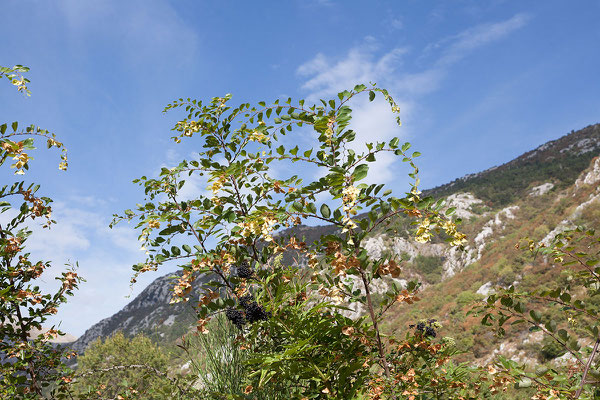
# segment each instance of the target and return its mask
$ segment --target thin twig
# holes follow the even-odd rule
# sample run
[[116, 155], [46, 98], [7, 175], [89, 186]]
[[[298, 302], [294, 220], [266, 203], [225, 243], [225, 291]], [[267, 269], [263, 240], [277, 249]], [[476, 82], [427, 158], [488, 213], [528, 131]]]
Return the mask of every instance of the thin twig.
[[600, 338], [598, 338], [595, 343], [594, 347], [586, 365], [584, 371], [581, 381], [580, 387], [578, 389], [575, 395], [574, 399], [578, 399], [585, 385], [588, 372], [591, 366], [596, 353], [600, 344]]

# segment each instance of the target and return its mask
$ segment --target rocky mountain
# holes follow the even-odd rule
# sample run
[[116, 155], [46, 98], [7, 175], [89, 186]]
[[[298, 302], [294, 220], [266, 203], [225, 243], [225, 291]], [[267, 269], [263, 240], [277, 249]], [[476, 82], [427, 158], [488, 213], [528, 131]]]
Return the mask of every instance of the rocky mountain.
[[70, 346], [79, 353], [83, 353], [89, 344], [99, 338], [109, 337], [117, 331], [121, 331], [130, 336], [143, 333], [165, 340], [171, 340], [185, 333], [195, 320], [193, 310], [191, 306], [198, 297], [202, 287], [202, 280], [196, 281], [188, 303], [170, 303], [172, 297], [171, 288], [178, 274], [169, 274], [156, 279], [128, 304], [121, 310], [112, 316], [102, 320], [91, 327]]
[[[541, 338], [524, 332], [517, 334], [515, 342], [501, 342], [482, 329], [474, 318], [465, 316], [470, 303], [487, 295], [496, 287], [514, 284], [530, 287], [552, 278], [551, 266], [542, 260], [532, 261], [514, 246], [519, 239], [526, 236], [536, 240], [548, 240], [559, 231], [575, 224], [600, 224], [600, 158], [600, 124], [595, 124], [542, 145], [507, 163], [476, 174], [469, 175], [425, 192], [437, 198], [444, 197], [448, 206], [456, 207], [456, 213], [462, 220], [461, 230], [468, 235], [470, 241], [463, 252], [449, 247], [444, 242], [421, 244], [411, 239], [409, 222], [400, 218], [386, 229], [374, 233], [364, 244], [374, 258], [389, 253], [404, 257], [403, 278], [400, 282], [415, 278], [423, 282], [422, 297], [429, 300], [400, 309], [384, 324], [389, 331], [403, 330], [410, 323], [423, 317], [439, 319], [446, 328], [445, 335], [455, 337], [460, 347], [469, 351], [470, 357], [482, 360], [498, 353], [525, 359], [539, 351]], [[80, 353], [95, 339], [108, 336], [119, 330], [130, 336], [142, 332], [169, 342], [184, 334], [194, 323], [193, 302], [170, 305], [172, 274], [157, 279], [121, 311], [91, 327], [73, 345]], [[310, 243], [321, 235], [335, 233], [333, 226], [295, 227], [294, 234]], [[198, 281], [192, 296], [197, 296], [203, 284]], [[472, 333], [464, 336], [465, 331]]]

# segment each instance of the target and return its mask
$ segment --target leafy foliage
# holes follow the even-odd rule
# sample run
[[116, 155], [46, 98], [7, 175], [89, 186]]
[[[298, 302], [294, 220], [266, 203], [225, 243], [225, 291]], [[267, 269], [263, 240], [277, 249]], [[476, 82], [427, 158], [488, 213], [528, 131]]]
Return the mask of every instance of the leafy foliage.
[[5, 78], [13, 85], [16, 86], [17, 90], [29, 96], [31, 93], [27, 87], [27, 84], [30, 83], [29, 79], [23, 76], [23, 73], [29, 72], [29, 68], [21, 65], [15, 65], [14, 67], [8, 67], [0, 66], [0, 79]]
[[[231, 95], [215, 98], [206, 105], [199, 101], [178, 99], [164, 110], [183, 108], [188, 115], [174, 126], [176, 142], [199, 136], [203, 150], [191, 161], [185, 160], [173, 168], [163, 168], [158, 178], [142, 177], [135, 181], [143, 186], [147, 197], [145, 203], [114, 220], [137, 220], [141, 240], [148, 253], [147, 261], [133, 267], [137, 275], [171, 261], [178, 262], [184, 272], [174, 289], [174, 302], [187, 300], [194, 280], [201, 276], [210, 276], [209, 288], [198, 309], [198, 331], [208, 334], [208, 320], [223, 312], [240, 328], [246, 347], [251, 350], [249, 379], [256, 390], [285, 382], [286, 389], [310, 398], [327, 397], [345, 399], [355, 396], [364, 384], [378, 381], [380, 372], [385, 376], [383, 385], [392, 388], [393, 375], [387, 356], [388, 346], [380, 331], [379, 324], [387, 310], [397, 302], [415, 302], [418, 284], [412, 282], [406, 289], [392, 283], [377, 305], [373, 300], [373, 284], [382, 279], [391, 283], [401, 272], [397, 261], [390, 257], [372, 261], [361, 244], [369, 233], [401, 214], [414, 218], [414, 235], [419, 242], [429, 242], [436, 232], [443, 232], [450, 245], [461, 246], [466, 240], [452, 221], [441, 213], [442, 202], [420, 196], [417, 166], [413, 163], [419, 152], [409, 153], [410, 143], [400, 144], [396, 137], [389, 142], [367, 143], [362, 151], [355, 150], [356, 133], [350, 127], [352, 111], [348, 102], [365, 92], [371, 101], [380, 93], [395, 113], [399, 108], [386, 90], [358, 85], [353, 90], [339, 93], [337, 99], [322, 100], [320, 105], [307, 106], [304, 101], [248, 104], [233, 108], [228, 105]], [[369, 167], [383, 151], [395, 154], [410, 166], [411, 189], [401, 198], [394, 197], [382, 184], [358, 183], [368, 177]], [[337, 226], [339, 234], [324, 236], [311, 245], [294, 236], [276, 236], [277, 229], [298, 225], [309, 218]], [[293, 129], [311, 127], [319, 139], [316, 149], [285, 148], [284, 139]], [[272, 172], [291, 164], [301, 163], [321, 171], [319, 177], [307, 183], [299, 176], [273, 177]], [[207, 180], [211, 194], [182, 199], [181, 190], [189, 176]], [[343, 304], [367, 310], [365, 316], [353, 319], [347, 316], [349, 311]], [[279, 266], [274, 260], [291, 252], [296, 258], [295, 263]], [[363, 211], [365, 218], [354, 218]]]
[[158, 399], [187, 398], [192, 398], [194, 392], [187, 383], [175, 378], [171, 378], [168, 373], [169, 358], [159, 346], [143, 335], [138, 335], [128, 340], [121, 332], [103, 341], [99, 339], [88, 347], [84, 355], [78, 357], [78, 369], [70, 388], [72, 396], [83, 399], [112, 399], [120, 397], [131, 399]]
[[[35, 282], [50, 265], [48, 262], [31, 260], [30, 254], [25, 251], [25, 243], [32, 233], [27, 224], [29, 220], [42, 219], [46, 228], [52, 224], [50, 198], [36, 196], [39, 186], [17, 182], [0, 187], [0, 212], [6, 217], [0, 228], [0, 383], [0, 398], [38, 398], [52, 389], [57, 395], [64, 391], [69, 379], [61, 359], [64, 351], [51, 345], [48, 341], [62, 334], [54, 326], [43, 333], [42, 325], [75, 290], [81, 279], [72, 268], [57, 277], [61, 284], [55, 294], [43, 294]], [[62, 144], [56, 140], [54, 135], [32, 125], [20, 131], [16, 121], [11, 125], [12, 131], [7, 131], [7, 124], [0, 125], [0, 166], [10, 157], [16, 162], [11, 167], [16, 168], [15, 174], [24, 174], [31, 157], [24, 151], [34, 149], [34, 138], [38, 136], [47, 140], [48, 147], [56, 147], [64, 149], [59, 169], [66, 169], [66, 152]], [[12, 68], [0, 67], [0, 77], [6, 77], [21, 91], [29, 93], [26, 87], [27, 79], [17, 75], [28, 70], [25, 66], [17, 66]], [[20, 142], [14, 140], [24, 137]]]
[[[513, 287], [498, 293], [490, 295], [478, 311], [483, 312], [482, 324], [495, 327], [499, 336], [507, 333], [506, 325], [529, 324], [531, 331], [542, 331], [551, 341], [551, 346], [546, 339], [545, 349], [550, 358], [566, 353], [570, 356], [565, 366], [540, 367], [534, 371], [530, 371], [514, 362], [506, 359], [500, 359], [498, 366], [501, 372], [516, 379], [520, 387], [536, 386], [537, 390], [536, 399], [543, 399], [554, 397], [585, 398], [596, 398], [600, 393], [600, 374], [597, 369], [600, 365], [597, 355], [600, 342], [597, 297], [600, 293], [600, 270], [598, 266], [600, 251], [600, 238], [595, 231], [579, 228], [558, 234], [550, 246], [532, 241], [528, 243], [530, 250], [551, 258], [556, 263], [560, 264], [565, 283], [548, 289], [535, 290], [530, 292], [519, 292]], [[552, 309], [559, 311], [558, 315], [551, 312]]]

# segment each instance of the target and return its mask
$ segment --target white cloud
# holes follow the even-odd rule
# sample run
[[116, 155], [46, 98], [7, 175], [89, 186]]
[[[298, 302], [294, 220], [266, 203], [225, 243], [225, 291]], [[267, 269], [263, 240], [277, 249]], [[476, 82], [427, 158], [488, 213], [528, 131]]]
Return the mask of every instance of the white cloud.
[[402, 19], [398, 17], [391, 17], [386, 21], [386, 25], [391, 29], [389, 30], [400, 30], [404, 28], [404, 23]]
[[403, 48], [395, 48], [388, 52], [378, 59], [374, 58], [374, 54], [378, 47], [373, 38], [367, 38], [363, 44], [349, 50], [345, 57], [336, 61], [331, 59], [320, 53], [311, 60], [298, 67], [297, 72], [300, 76], [308, 78], [301, 88], [309, 92], [308, 101], [316, 101], [320, 98], [333, 95], [345, 89], [352, 89], [356, 84], [380, 81], [390, 75], [394, 73], [396, 66], [401, 62], [401, 56], [408, 51]]
[[523, 26], [529, 21], [530, 17], [525, 14], [518, 14], [509, 19], [496, 23], [482, 24], [462, 32], [457, 35], [447, 38], [433, 46], [443, 48], [442, 54], [436, 64], [440, 67], [446, 67], [451, 65], [462, 59], [473, 51], [492, 42], [502, 39]]
[[[357, 141], [352, 147], [357, 152], [365, 142], [387, 141], [396, 136], [405, 138], [410, 131], [410, 123], [413, 110], [418, 107], [419, 97], [435, 91], [439, 88], [451, 67], [474, 51], [501, 39], [525, 25], [530, 17], [524, 14], [517, 14], [511, 18], [501, 22], [478, 25], [425, 47], [420, 58], [433, 60], [420, 70], [414, 71], [407, 71], [402, 58], [410, 52], [407, 48], [396, 47], [378, 56], [380, 50], [377, 41], [371, 37], [367, 37], [363, 44], [351, 48], [344, 56], [337, 58], [318, 53], [315, 57], [298, 67], [297, 74], [305, 80], [301, 87], [308, 93], [307, 100], [315, 103], [319, 98], [330, 98], [342, 90], [349, 89], [360, 83], [376, 82], [378, 86], [387, 88], [401, 107], [401, 115], [404, 125], [400, 131], [397, 126], [387, 104], [382, 101], [369, 102], [363, 99], [351, 103], [354, 113], [351, 128], [357, 131]], [[372, 174], [369, 179], [375, 179], [379, 182], [388, 182], [397, 178], [391, 167], [396, 158], [383, 155], [371, 169]]]

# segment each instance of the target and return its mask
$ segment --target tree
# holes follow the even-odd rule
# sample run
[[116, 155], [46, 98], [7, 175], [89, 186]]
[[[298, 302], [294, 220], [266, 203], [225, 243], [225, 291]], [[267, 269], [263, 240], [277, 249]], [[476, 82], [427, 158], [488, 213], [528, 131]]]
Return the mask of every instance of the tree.
[[[199, 301], [197, 329], [208, 335], [208, 320], [222, 312], [240, 331], [240, 345], [251, 351], [247, 395], [266, 386], [277, 387], [307, 398], [353, 398], [367, 386], [373, 399], [386, 392], [392, 399], [401, 394], [408, 371], [398, 367], [407, 352], [397, 351], [399, 342], [384, 337], [378, 323], [395, 303], [417, 301], [418, 282], [402, 287], [394, 280], [401, 273], [398, 261], [391, 257], [371, 260], [361, 243], [374, 228], [387, 224], [400, 215], [414, 217], [415, 239], [425, 243], [438, 232], [453, 246], [461, 246], [466, 240], [449, 217], [453, 211], [442, 214], [443, 202], [421, 197], [417, 167], [413, 161], [420, 153], [409, 153], [410, 143], [400, 145], [398, 137], [388, 142], [366, 143], [364, 150], [355, 150], [356, 133], [349, 127], [353, 110], [348, 105], [354, 97], [367, 93], [372, 102], [379, 93], [396, 114], [399, 108], [387, 91], [373, 86], [357, 85], [353, 90], [339, 93], [337, 99], [321, 100], [321, 105], [305, 105], [305, 101], [246, 104], [233, 108], [228, 105], [232, 95], [213, 99], [205, 106], [201, 101], [180, 99], [167, 106], [165, 111], [183, 107], [188, 115], [174, 126], [176, 142], [198, 138], [202, 147], [196, 158], [162, 170], [157, 178], [142, 177], [135, 181], [144, 187], [147, 199], [134, 210], [127, 210], [113, 221], [136, 220], [142, 242], [148, 253], [147, 261], [134, 266], [134, 281], [139, 273], [155, 269], [169, 261], [178, 262], [183, 271], [174, 289], [174, 301], [187, 301], [195, 278], [201, 275], [209, 276], [208, 289]], [[393, 197], [383, 184], [361, 183], [368, 176], [369, 166], [384, 151], [398, 155], [410, 168], [411, 185], [403, 198]], [[292, 234], [276, 234], [280, 229], [299, 225], [309, 219], [337, 226], [338, 234], [325, 236], [311, 244]], [[284, 140], [295, 129], [312, 128], [318, 139], [316, 148], [285, 147]], [[207, 181], [212, 194], [182, 199], [181, 190], [191, 176]], [[297, 163], [316, 169], [318, 177], [306, 183], [301, 176], [280, 177], [285, 168]], [[430, 367], [421, 369], [424, 373], [442, 367], [449, 356], [451, 343], [435, 345], [441, 358], [419, 358]], [[441, 380], [439, 389], [451, 396], [466, 387]], [[382, 280], [388, 284], [380, 302], [375, 302], [374, 285]], [[365, 315], [349, 319], [347, 306], [355, 305], [365, 310]], [[434, 337], [416, 333], [419, 342], [434, 344]], [[288, 260], [280, 266], [275, 261], [279, 255]]]
[[176, 381], [170, 379], [167, 373], [169, 358], [161, 348], [147, 337], [141, 334], [131, 338], [126, 338], [122, 332], [118, 332], [111, 337], [93, 342], [86, 350], [85, 354], [78, 358], [78, 368], [72, 388], [73, 393], [77, 398], [112, 399], [120, 395], [128, 398], [145, 399], [170, 399], [177, 398]]
[[[38, 186], [20, 181], [0, 187], [0, 213], [5, 217], [0, 226], [0, 398], [39, 398], [52, 388], [55, 396], [65, 392], [69, 379], [61, 359], [65, 350], [51, 346], [49, 340], [63, 334], [53, 326], [49, 330], [42, 331], [42, 325], [50, 315], [55, 314], [59, 306], [66, 301], [66, 296], [72, 295], [81, 279], [73, 269], [69, 269], [57, 278], [61, 285], [54, 294], [43, 294], [35, 282], [50, 265], [47, 261], [32, 261], [24, 245], [32, 233], [27, 224], [32, 220], [42, 219], [45, 229], [55, 222], [51, 218], [51, 199], [37, 196]], [[55, 147], [62, 150], [59, 170], [67, 169], [66, 151], [62, 143], [56, 140], [56, 136], [48, 131], [33, 125], [20, 130], [17, 122], [13, 122], [9, 128], [6, 123], [0, 126], [0, 166], [10, 159], [14, 161], [10, 168], [16, 168], [15, 175], [22, 175], [28, 170], [30, 157], [27, 152], [34, 149], [34, 139], [45, 139], [48, 147]], [[0, 67], [0, 78], [5, 77], [21, 92], [29, 95], [28, 80], [20, 74], [29, 71], [26, 67], [16, 66], [12, 68]], [[42, 333], [34, 335], [35, 329]]]

